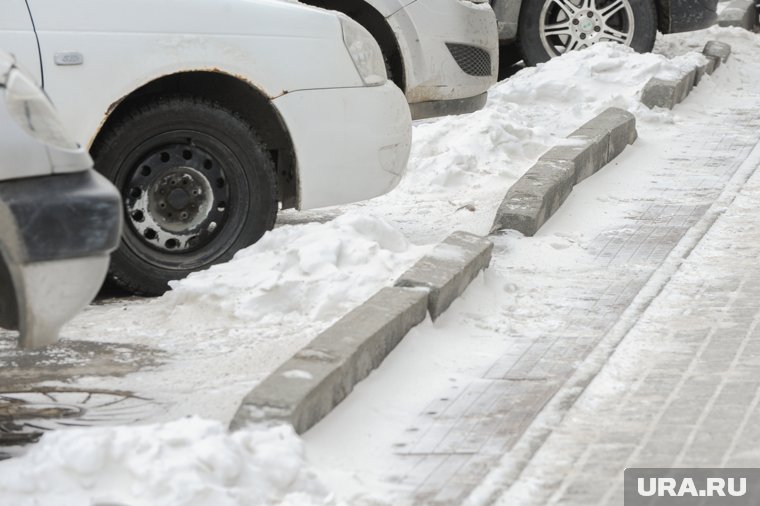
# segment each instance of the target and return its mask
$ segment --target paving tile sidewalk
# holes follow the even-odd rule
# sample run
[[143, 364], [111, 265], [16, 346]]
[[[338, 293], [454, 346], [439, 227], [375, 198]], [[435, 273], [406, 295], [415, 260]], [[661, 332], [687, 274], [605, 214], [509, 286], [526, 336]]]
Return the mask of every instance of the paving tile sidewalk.
[[575, 404], [501, 502], [507, 504], [623, 505], [622, 480], [625, 467], [760, 467], [760, 279], [760, 173], [755, 173], [723, 216], [717, 220], [617, 348], [610, 361]]
[[[456, 393], [433, 402], [423, 410], [413, 425], [416, 430], [405, 433], [396, 443], [396, 453], [407, 461], [408, 470], [398, 478], [399, 485], [414, 490], [410, 504], [462, 504], [504, 455], [508, 455], [540, 412], [605, 336], [613, 330], [636, 297], [688, 231], [702, 218], [744, 162], [760, 136], [760, 119], [726, 111], [720, 121], [737, 125], [733, 131], [715, 135], [706, 145], [698, 133], [708, 127], [704, 124], [684, 125], [686, 138], [693, 134], [693, 141], [684, 143], [663, 160], [658, 186], [645, 192], [640, 200], [616, 203], [626, 207], [627, 220], [603, 231], [582, 246], [594, 259], [580, 269], [570, 265], [555, 272], [536, 272], [526, 269], [524, 276], [541, 276], [543, 303], [528, 309], [506, 304], [501, 309], [505, 315], [532, 312], [530, 320], [552, 320], [554, 325], [536, 325], [543, 331], [532, 339], [516, 339], [502, 356], [496, 359], [480, 380], [466, 385]], [[508, 251], [504, 248], [493, 268], [506, 278], [519, 283], [521, 265], [510, 263]], [[656, 371], [661, 382], [676, 381], [665, 371]], [[637, 417], [649, 416], [638, 408], [628, 414]], [[585, 428], [593, 434], [594, 426]]]
[[[588, 410], [585, 424], [576, 427], [561, 441], [580, 455], [570, 463], [561, 451], [547, 454], [548, 475], [535, 458], [520, 477], [520, 471], [572, 404], [557, 407], [544, 435], [527, 444], [534, 449], [524, 452], [526, 434], [537, 426], [536, 421], [604, 339], [636, 323], [649, 303], [636, 303], [655, 278], [665, 287], [674, 270], [669, 261], [686, 236], [695, 244], [711, 223], [712, 206], [727, 192], [740, 187], [748, 176], [747, 161], [760, 139], [760, 93], [744, 89], [713, 107], [689, 106], [689, 99], [680, 107], [678, 128], [643, 126], [640, 141], [611, 166], [576, 188], [563, 209], [535, 239], [497, 238], [490, 275], [505, 286], [498, 299], [482, 307], [450, 311], [441, 324], [461, 327], [475, 347], [497, 335], [504, 343], [500, 351], [476, 375], [458, 375], [420, 410], [392, 441], [393, 468], [388, 474], [371, 478], [393, 484], [382, 497], [393, 504], [455, 504], [488, 502], [512, 484], [505, 505], [542, 504], [555, 492], [573, 504], [588, 504], [590, 485], [581, 478], [565, 482], [557, 479], [583, 471], [586, 478], [607, 469], [613, 479], [619, 468], [610, 463], [627, 462], [633, 448], [630, 440], [587, 446], [608, 412]], [[642, 392], [652, 392], [647, 409], [620, 401], [627, 392], [614, 390], [611, 405], [620, 408], [621, 420], [637, 427], [648, 425], [661, 404], [669, 399], [667, 423], [678, 426], [685, 441], [682, 462], [698, 462], [697, 432], [685, 430], [704, 418], [697, 405], [736, 414], [752, 386], [749, 374], [728, 387], [737, 393], [732, 402], [713, 405], [709, 388], [724, 388], [713, 384], [701, 390], [700, 383], [685, 383], [683, 374], [664, 367], [647, 371], [651, 381], [642, 385]], [[375, 378], [306, 438], [307, 446], [328, 448], [348, 422], [373, 422], [369, 414], [383, 407], [369, 399], [382, 392], [383, 374], [398, 374], [392, 357]], [[743, 346], [746, 327], [738, 319], [716, 339], [712, 324], [703, 327], [705, 344], [689, 333], [683, 337], [695, 349], [718, 350], [707, 355], [728, 360]], [[733, 291], [738, 285], [760, 293], [760, 285], [738, 280], [716, 280], [712, 285], [700, 284], [698, 275], [685, 294], [705, 303], [702, 312], [715, 305], [749, 304], [749, 300], [734, 301]], [[513, 248], [530, 248], [531, 241], [556, 246], [558, 258], [566, 248], [583, 250], [583, 261], [554, 259], [543, 265], [540, 256], [513, 255]], [[674, 444], [668, 433], [654, 432], [640, 455]], [[684, 406], [671, 393], [682, 387], [701, 401]], [[683, 367], [689, 367], [693, 359], [681, 348], [670, 356]], [[654, 137], [672, 135], [670, 146], [653, 154]], [[726, 366], [716, 358], [706, 358], [699, 367], [711, 372]], [[611, 435], [634, 438], [623, 423], [610, 425]], [[355, 460], [371, 462], [376, 456], [353, 445]], [[496, 484], [487, 481], [500, 468], [508, 469]], [[381, 468], [356, 468], [356, 474], [365, 477]], [[710, 320], [695, 312], [686, 321]], [[372, 438], [372, 427], [362, 427], [365, 437]], [[554, 467], [566, 463], [565, 475]], [[604, 200], [594, 184], [603, 187]]]
[[[415, 425], [423, 430], [406, 433], [397, 443], [397, 453], [412, 462], [409, 470], [398, 482], [414, 488], [413, 504], [461, 504], [485, 477], [500, 458], [511, 451], [538, 414], [598, 344], [618, 323], [622, 315], [686, 233], [700, 220], [753, 147], [739, 134], [716, 139], [716, 146], [688, 146], [694, 165], [714, 172], [693, 173], [681, 186], [664, 189], [654, 199], [627, 203], [628, 217], [623, 226], [605, 230], [584, 246], [594, 259], [591, 265], [577, 270], [563, 268], [560, 272], [534, 274], [548, 277], [543, 282], [544, 305], [533, 307], [532, 320], [552, 320], [556, 323], [531, 340], [517, 340], [496, 360], [479, 381], [466, 385], [459, 393], [434, 402], [424, 409]], [[509, 263], [509, 251], [501, 249], [502, 260], [493, 266], [506, 278], [515, 278], [520, 266]], [[684, 159], [677, 155], [666, 162], [664, 172], [676, 171]], [[514, 311], [518, 320], [521, 309], [507, 305], [501, 309], [506, 314]], [[730, 150], [716, 149], [724, 142], [732, 143]], [[663, 383], [669, 378], [665, 371], [660, 371]], [[568, 283], [576, 288], [570, 293], [566, 290]], [[725, 152], [731, 152], [733, 159], [725, 159]], [[633, 416], [647, 416], [634, 410]], [[706, 301], [714, 296], [705, 293]]]

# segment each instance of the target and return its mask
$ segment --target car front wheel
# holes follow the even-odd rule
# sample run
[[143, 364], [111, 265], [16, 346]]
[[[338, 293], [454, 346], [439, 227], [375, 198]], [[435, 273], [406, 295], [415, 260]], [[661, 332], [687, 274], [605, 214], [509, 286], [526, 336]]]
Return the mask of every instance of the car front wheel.
[[534, 65], [573, 50], [583, 49], [600, 42], [615, 42], [627, 45], [640, 52], [646, 52], [652, 49], [655, 41], [657, 26], [657, 17], [656, 8], [652, 0], [529, 0], [524, 3], [521, 11], [519, 29], [519, 41], [526, 64]]
[[190, 273], [230, 259], [238, 250], [252, 244], [273, 227], [277, 211], [274, 164], [271, 156], [250, 125], [233, 112], [214, 102], [187, 96], [175, 96], [146, 103], [131, 110], [116, 120], [92, 148], [96, 169], [111, 180], [122, 193], [126, 224], [120, 247], [111, 257], [110, 277], [119, 285], [133, 292], [154, 295], [166, 292], [169, 281], [182, 278]]

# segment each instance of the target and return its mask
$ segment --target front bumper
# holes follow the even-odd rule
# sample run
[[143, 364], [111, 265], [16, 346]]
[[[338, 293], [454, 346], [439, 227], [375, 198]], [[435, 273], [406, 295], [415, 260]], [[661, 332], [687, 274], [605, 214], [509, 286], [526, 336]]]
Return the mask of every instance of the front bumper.
[[91, 301], [101, 286], [107, 270], [110, 252], [118, 246], [121, 229], [121, 202], [118, 192], [107, 180], [92, 170], [75, 173], [38, 177], [0, 182], [0, 251], [4, 265], [0, 270], [0, 325], [20, 331], [20, 344], [24, 347], [39, 347], [55, 342], [61, 327]]
[[658, 0], [659, 14], [659, 30], [663, 33], [676, 33], [692, 31], [707, 28], [716, 23], [717, 19], [717, 0]]
[[449, 115], [455, 115], [473, 112], [482, 109], [486, 104], [488, 95], [487, 92], [477, 96], [462, 99], [444, 100], [425, 102], [418, 102], [410, 105], [412, 116], [415, 120], [431, 118]]
[[398, 37], [405, 64], [406, 94], [409, 103], [458, 100], [482, 95], [496, 82], [498, 71], [498, 34], [495, 16], [489, 4], [475, 4], [460, 0], [418, 0], [390, 16], [387, 20]]
[[309, 90], [292, 92], [277, 98], [273, 102], [290, 133], [297, 161], [298, 193], [298, 208], [302, 210], [361, 201], [387, 193], [397, 185], [405, 171], [411, 147], [411, 119], [408, 105], [401, 91], [389, 81], [383, 86], [352, 88]]

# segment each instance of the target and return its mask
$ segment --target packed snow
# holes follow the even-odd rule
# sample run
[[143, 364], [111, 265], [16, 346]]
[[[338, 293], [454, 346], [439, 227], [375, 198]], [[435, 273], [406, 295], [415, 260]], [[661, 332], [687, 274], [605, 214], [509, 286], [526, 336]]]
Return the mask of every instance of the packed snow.
[[273, 505], [311, 506], [333, 504], [332, 497], [305, 462], [303, 445], [290, 426], [254, 427], [229, 434], [221, 423], [197, 418], [187, 418], [167, 423], [130, 427], [80, 428], [49, 432], [21, 458], [0, 462], [0, 503], [11, 506], [86, 506], [99, 505], [152, 506], [240, 506]]

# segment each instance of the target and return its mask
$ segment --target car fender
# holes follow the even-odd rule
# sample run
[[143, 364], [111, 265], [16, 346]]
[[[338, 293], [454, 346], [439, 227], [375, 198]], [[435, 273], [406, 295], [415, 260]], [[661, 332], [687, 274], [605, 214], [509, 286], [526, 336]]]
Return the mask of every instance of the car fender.
[[[157, 3], [151, 0], [72, 0], [65, 2], [54, 0], [29, 0], [39, 40], [46, 91], [56, 105], [64, 122], [78, 141], [89, 145], [116, 104], [142, 86], [163, 76], [184, 72], [213, 70], [236, 76], [255, 86], [271, 99], [297, 90], [362, 86], [362, 81], [343, 43], [340, 22], [334, 13], [287, 2], [271, 0], [167, 0]], [[73, 64], [61, 63], [68, 54]]]

